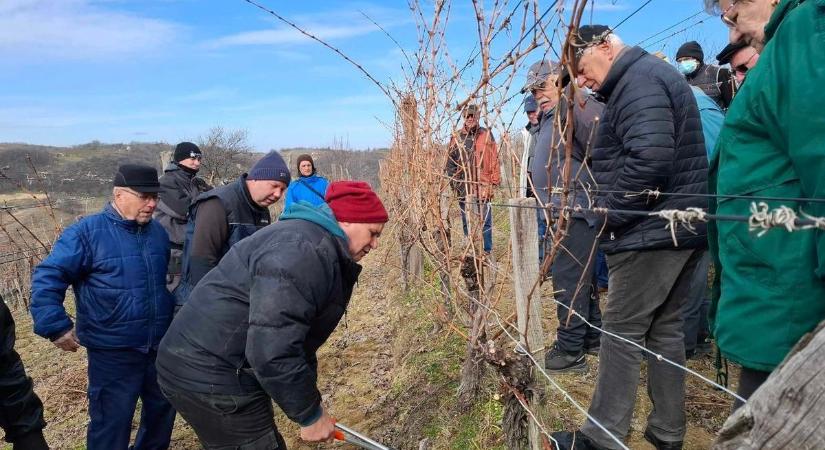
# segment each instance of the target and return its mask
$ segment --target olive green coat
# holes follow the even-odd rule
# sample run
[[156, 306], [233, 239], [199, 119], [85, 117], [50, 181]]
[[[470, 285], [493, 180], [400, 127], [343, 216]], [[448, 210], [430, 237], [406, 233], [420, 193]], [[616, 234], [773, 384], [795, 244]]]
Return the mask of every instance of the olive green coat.
[[[710, 168], [710, 190], [721, 194], [805, 198], [825, 198], [825, 0], [782, 0], [766, 26], [766, 45], [757, 64], [749, 73], [727, 114]], [[787, 231], [783, 229], [772, 229], [760, 237], [741, 222], [719, 221], [709, 227], [710, 246], [717, 259], [717, 281], [711, 315], [712, 329], [723, 356], [748, 368], [769, 371], [778, 365], [796, 342], [825, 318], [825, 230]], [[727, 215], [749, 215], [752, 201], [720, 198], [710, 203], [710, 212]], [[769, 201], [771, 209], [783, 204], [796, 210], [817, 216], [825, 216], [825, 203]]]

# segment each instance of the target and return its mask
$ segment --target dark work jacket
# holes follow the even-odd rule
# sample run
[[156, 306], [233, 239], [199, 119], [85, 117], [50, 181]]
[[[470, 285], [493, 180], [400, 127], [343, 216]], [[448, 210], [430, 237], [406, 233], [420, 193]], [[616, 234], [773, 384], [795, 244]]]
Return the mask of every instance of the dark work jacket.
[[154, 219], [163, 226], [169, 235], [169, 239], [173, 249], [182, 250], [184, 242], [189, 209], [192, 202], [198, 195], [212, 189], [206, 181], [175, 163], [170, 163], [164, 170], [164, 175], [159, 178], [161, 188], [156, 209], [154, 215]]
[[43, 430], [46, 424], [43, 417], [43, 406], [37, 395], [33, 392], [31, 379], [26, 374], [20, 356], [14, 349], [15, 341], [15, 324], [11, 313], [4, 301], [0, 296], [0, 428], [4, 429], [6, 441], [12, 443], [22, 436]]
[[717, 103], [724, 111], [729, 107], [732, 100], [733, 94], [732, 76], [730, 70], [713, 65], [707, 65], [703, 63], [695, 72], [686, 76], [688, 83], [692, 86], [696, 86]]
[[[555, 114], [562, 114], [562, 129], [567, 113], [567, 102], [562, 100], [557, 107], [543, 114], [541, 128], [535, 150], [535, 156], [531, 169], [531, 175], [542, 202], [560, 206], [561, 202], [563, 182], [562, 171], [565, 161], [565, 147], [559, 135], [558, 126], [555, 122]], [[587, 192], [595, 187], [595, 182], [587, 166], [589, 157], [588, 152], [588, 144], [592, 147], [595, 136], [592, 131], [596, 118], [602, 115], [604, 105], [591, 96], [584, 96], [577, 100], [573, 108], [573, 142], [571, 158], [571, 182], [567, 205], [572, 206], [579, 205], [585, 208], [591, 207]], [[587, 217], [591, 225], [595, 224], [595, 216], [575, 214], [581, 217]], [[548, 186], [556, 188], [552, 193]]]
[[191, 247], [197, 219], [198, 208], [204, 201], [215, 198], [219, 199], [226, 213], [229, 235], [218, 257], [219, 261], [233, 245], [271, 223], [271, 217], [268, 209], [259, 206], [252, 199], [246, 186], [246, 174], [243, 174], [239, 179], [230, 184], [213, 189], [198, 196], [192, 204], [190, 210], [183, 253], [181, 282], [174, 292], [175, 300], [177, 305], [183, 305], [187, 300], [192, 290], [203, 275], [211, 268], [196, 266], [206, 263], [191, 257]]
[[301, 201], [290, 208], [303, 207], [311, 214], [326, 215], [320, 220], [289, 218], [289, 211], [277, 222], [235, 245], [214, 269], [207, 274], [194, 290], [189, 301], [177, 314], [159, 349], [157, 364], [159, 381], [170, 388], [207, 394], [246, 394], [264, 391], [271, 396], [290, 419], [301, 424], [309, 423], [320, 414], [321, 397], [317, 387], [317, 350], [330, 336], [345, 312], [361, 267], [352, 260], [343, 234], [326, 204], [315, 209]]
[[[705, 194], [707, 190], [707, 173], [708, 164], [700, 117], [694, 94], [684, 77], [663, 61], [637, 47], [625, 49], [614, 63], [598, 91], [606, 100], [605, 109], [597, 132], [598, 136], [592, 152], [592, 170], [600, 190], [621, 192], [604, 192], [598, 197], [600, 206], [618, 210], [656, 211], [694, 207], [707, 208], [706, 198], [686, 196], [661, 196], [657, 199], [648, 195], [626, 196], [624, 192], [641, 192], [647, 189], [686, 194]], [[608, 253], [635, 250], [674, 248], [671, 233], [662, 218], [609, 213], [601, 247]], [[679, 248], [706, 248], [706, 226], [700, 223], [693, 232], [678, 225], [676, 235]]]

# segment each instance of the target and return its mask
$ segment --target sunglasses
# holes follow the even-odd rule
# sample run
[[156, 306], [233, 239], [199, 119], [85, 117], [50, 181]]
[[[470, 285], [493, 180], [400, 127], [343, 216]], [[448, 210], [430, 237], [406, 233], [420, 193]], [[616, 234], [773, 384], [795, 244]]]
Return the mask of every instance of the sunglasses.
[[744, 74], [749, 70], [748, 65], [758, 53], [754, 52], [749, 59], [742, 64], [732, 67], [732, 68], [734, 72]]
[[732, 12], [734, 8], [740, 0], [733, 0], [729, 6], [721, 13], [720, 18], [723, 23], [729, 28], [735, 28], [737, 24], [735, 19], [732, 19], [727, 15]]

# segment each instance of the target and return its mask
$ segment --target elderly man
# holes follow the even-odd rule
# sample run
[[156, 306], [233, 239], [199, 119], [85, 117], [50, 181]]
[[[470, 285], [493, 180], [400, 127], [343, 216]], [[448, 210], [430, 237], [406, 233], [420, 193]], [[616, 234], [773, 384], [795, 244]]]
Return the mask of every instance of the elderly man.
[[192, 290], [204, 275], [217, 265], [221, 259], [233, 245], [271, 223], [271, 217], [268, 207], [280, 200], [290, 183], [290, 173], [282, 157], [277, 152], [272, 151], [255, 163], [248, 173], [243, 174], [234, 182], [202, 194], [195, 199], [190, 210], [183, 252], [181, 281], [174, 292], [177, 310], [187, 301]]
[[160, 177], [161, 189], [157, 206], [154, 215], [154, 219], [163, 226], [169, 236], [171, 251], [170, 261], [167, 276], [167, 288], [172, 292], [180, 282], [182, 257], [185, 234], [189, 213], [189, 207], [193, 199], [203, 192], [213, 189], [205, 180], [197, 176], [203, 155], [199, 147], [191, 142], [180, 142], [175, 148], [173, 159], [164, 170], [164, 175]]
[[15, 324], [12, 314], [4, 300], [0, 296], [0, 427], [5, 433], [5, 440], [13, 445], [13, 450], [48, 450], [48, 446], [44, 438], [42, 431], [46, 424], [43, 415], [43, 405], [38, 396], [34, 393], [32, 380], [27, 376], [22, 362], [19, 355], [14, 349], [15, 341]]
[[321, 395], [317, 387], [317, 350], [328, 338], [345, 312], [361, 269], [358, 262], [376, 247], [388, 215], [377, 195], [363, 182], [343, 181], [330, 184], [326, 196], [326, 204], [315, 206], [303, 201], [293, 202], [276, 223], [235, 245], [212, 271], [196, 287], [189, 302], [181, 309], [161, 345], [158, 361], [159, 380], [165, 394], [196, 432], [203, 446], [208, 449], [287, 449], [274, 423], [272, 403], [273, 399], [289, 418], [300, 425], [300, 436], [304, 441], [317, 442], [332, 440], [335, 424], [321, 404]]
[[[35, 333], [52, 341], [61, 350], [74, 352], [81, 346], [86, 347], [88, 358], [88, 392], [90, 421], [87, 433], [87, 450], [125, 450], [129, 446], [133, 417], [138, 398], [142, 402], [141, 418], [133, 449], [165, 449], [169, 445], [175, 412], [161, 393], [156, 381], [155, 361], [158, 345], [172, 318], [173, 301], [165, 286], [165, 278], [169, 255], [168, 237], [162, 226], [152, 219], [160, 188], [156, 169], [144, 165], [124, 164], [118, 168], [114, 178], [112, 200], [100, 213], [85, 217], [65, 230], [54, 244], [51, 252], [35, 269], [32, 275], [32, 312]], [[63, 306], [66, 290], [70, 285], [73, 291], [76, 308], [76, 325]]]
[[[822, 1], [781, 0], [719, 1], [706, 0], [706, 6], [718, 14], [729, 29], [731, 42], [744, 42], [759, 52], [760, 63], [751, 68], [728, 114], [718, 140], [716, 157], [711, 163], [710, 187], [715, 194], [724, 195], [825, 199], [825, 117], [821, 110], [825, 97], [821, 88], [825, 80], [825, 55], [822, 50], [825, 39], [825, 6]], [[710, 245], [718, 256], [717, 281], [711, 312], [712, 331], [723, 356], [742, 365], [737, 393], [746, 399], [760, 386], [802, 336], [811, 331], [825, 318], [825, 239], [824, 231], [804, 231], [789, 233], [783, 230], [773, 230], [757, 238], [743, 224], [719, 221], [710, 225]], [[710, 211], [727, 215], [749, 215], [752, 201], [716, 198], [711, 200]], [[825, 204], [811, 202], [765, 201], [769, 208], [783, 206], [818, 217], [825, 217]]]
[[[448, 147], [448, 156], [445, 171], [451, 181], [451, 185], [459, 200], [464, 236], [468, 234], [467, 214], [466, 210], [468, 206], [482, 221], [483, 249], [488, 256], [492, 251], [492, 214], [490, 203], [500, 182], [500, 169], [497, 146], [491, 131], [480, 125], [480, 109], [475, 105], [469, 105], [463, 110], [464, 125], [452, 135]], [[467, 195], [476, 197], [475, 204], [467, 206], [466, 199]]]
[[685, 77], [690, 85], [697, 87], [716, 102], [723, 110], [729, 107], [733, 94], [732, 78], [729, 70], [718, 66], [705, 64], [703, 48], [695, 41], [691, 41], [681, 45], [676, 54], [676, 67]]
[[720, 65], [729, 64], [735, 80], [737, 87], [741, 86], [745, 78], [747, 72], [756, 65], [759, 59], [759, 53], [754, 48], [742, 41], [729, 44], [715, 57]]
[[[655, 214], [664, 210], [703, 207], [705, 200], [689, 195], [706, 193], [707, 160], [699, 114], [693, 93], [686, 80], [663, 61], [637, 47], [628, 47], [605, 25], [582, 26], [573, 37], [577, 52], [578, 84], [595, 90], [607, 101], [592, 154], [592, 168], [597, 184], [604, 193], [596, 201], [608, 210], [602, 247], [606, 252], [610, 269], [610, 288], [603, 320], [604, 330], [617, 334], [681, 364], [685, 362], [682, 311], [697, 264], [706, 245], [705, 227], [698, 223], [694, 231], [678, 228], [669, 231]], [[578, 448], [621, 448], [618, 441], [627, 437], [633, 413], [643, 351], [628, 343], [602, 333], [598, 379], [589, 412], [595, 421], [588, 419], [579, 433], [558, 433], [559, 440], [569, 444], [575, 436]], [[643, 436], [658, 449], [681, 448], [685, 429], [684, 394], [684, 371], [648, 355], [648, 392], [654, 405]], [[682, 195], [654, 198], [643, 195], [628, 196], [623, 194], [657, 190]], [[645, 215], [622, 214], [621, 210], [645, 211]], [[595, 420], [605, 427], [606, 432], [596, 425]]]
[[[597, 327], [602, 326], [595, 275], [595, 258], [591, 256], [598, 234], [596, 216], [573, 212], [560, 244], [564, 250], [558, 252], [550, 268], [556, 300], [560, 303], [556, 309], [559, 323], [555, 342], [545, 356], [546, 369], [551, 373], [584, 372], [587, 368], [586, 353], [597, 355], [599, 351], [599, 331], [590, 327], [578, 316], [569, 314], [571, 308]], [[528, 70], [528, 88], [542, 107], [542, 124], [535, 149], [535, 157], [531, 168], [538, 198], [542, 203], [560, 207], [562, 195], [555, 188], [562, 188], [564, 182], [565, 150], [560, 130], [566, 128], [569, 100], [559, 97], [559, 85], [566, 85], [570, 78], [565, 75], [560, 77], [560, 65], [547, 61], [539, 61]], [[581, 91], [566, 90], [564, 95], [573, 97], [573, 124], [572, 157], [570, 163], [570, 193], [566, 205], [572, 207], [589, 207], [588, 192], [595, 184], [585, 168], [594, 124], [603, 111], [603, 105]], [[545, 218], [544, 211], [539, 210], [540, 229]]]

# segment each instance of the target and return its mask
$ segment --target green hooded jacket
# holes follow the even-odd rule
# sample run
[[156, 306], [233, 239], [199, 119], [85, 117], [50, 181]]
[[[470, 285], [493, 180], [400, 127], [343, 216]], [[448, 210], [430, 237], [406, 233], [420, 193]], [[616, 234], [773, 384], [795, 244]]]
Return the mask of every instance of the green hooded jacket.
[[[748, 72], [747, 78], [728, 111], [710, 167], [710, 191], [720, 194], [805, 198], [825, 198], [825, 41], [825, 0], [782, 0], [765, 28], [766, 44], [757, 65]], [[741, 222], [719, 221], [708, 226], [710, 246], [716, 260], [717, 276], [710, 316], [713, 332], [723, 356], [748, 368], [770, 372], [781, 362], [795, 343], [825, 318], [825, 231], [771, 229], [760, 237]], [[718, 198], [710, 202], [710, 213], [750, 216], [751, 201]], [[771, 210], [783, 204], [797, 211], [821, 217], [825, 215], [825, 203], [768, 201]]]

